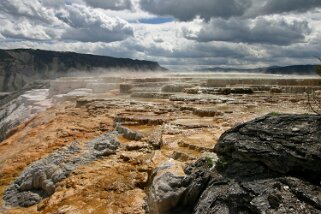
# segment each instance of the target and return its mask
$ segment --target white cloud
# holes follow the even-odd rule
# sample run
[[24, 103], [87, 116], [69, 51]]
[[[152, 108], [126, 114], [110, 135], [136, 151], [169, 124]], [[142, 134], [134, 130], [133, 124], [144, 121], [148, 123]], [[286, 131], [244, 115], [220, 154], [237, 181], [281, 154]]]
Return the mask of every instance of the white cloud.
[[28, 20], [23, 20], [19, 21], [19, 23], [12, 22], [8, 20], [0, 20], [0, 26], [1, 24], [0, 32], [4, 37], [9, 38], [17, 39], [36, 40], [47, 40], [54, 39], [58, 36], [59, 32], [60, 31], [55, 31], [46, 27], [38, 25], [35, 26], [31, 24]]
[[70, 4], [66, 4], [62, 1], [34, 0], [30, 1], [24, 0], [20, 1], [14, 0], [3, 0], [0, 4], [0, 11], [2, 11], [4, 16], [0, 21], [2, 24], [0, 31], [4, 37], [15, 39], [36, 40], [76, 40], [86, 42], [110, 42], [123, 40], [133, 35], [133, 30], [128, 22], [117, 17], [111, 17], [106, 15], [103, 10], [96, 9], [83, 5], [74, 3]]
[[68, 16], [66, 17], [66, 21], [70, 27], [66, 29], [66, 32], [62, 35], [62, 39], [83, 41], [84, 42], [111, 42], [123, 40], [133, 35], [133, 29], [126, 21], [119, 18], [110, 17], [106, 15], [102, 11], [89, 8], [83, 5], [74, 4], [72, 5], [67, 5], [66, 8], [68, 12]]

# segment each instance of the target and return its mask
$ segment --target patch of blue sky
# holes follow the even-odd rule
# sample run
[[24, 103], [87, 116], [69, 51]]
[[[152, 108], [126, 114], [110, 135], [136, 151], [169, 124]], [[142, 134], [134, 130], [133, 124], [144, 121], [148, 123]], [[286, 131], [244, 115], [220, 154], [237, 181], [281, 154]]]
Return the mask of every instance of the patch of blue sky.
[[150, 24], [160, 24], [167, 23], [175, 21], [175, 19], [171, 17], [154, 17], [156, 18], [152, 18], [140, 19], [138, 21], [139, 23]]

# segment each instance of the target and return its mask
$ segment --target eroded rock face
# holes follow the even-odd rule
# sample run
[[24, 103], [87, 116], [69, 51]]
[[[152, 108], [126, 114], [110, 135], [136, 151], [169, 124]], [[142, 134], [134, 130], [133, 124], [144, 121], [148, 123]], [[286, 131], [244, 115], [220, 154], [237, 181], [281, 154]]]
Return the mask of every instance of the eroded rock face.
[[[268, 115], [238, 126], [224, 133], [215, 147], [215, 151], [219, 156], [218, 162], [212, 162], [206, 158], [200, 159], [185, 169], [185, 176], [169, 180], [169, 174], [159, 177], [157, 184], [153, 184], [155, 189], [162, 187], [168, 187], [163, 195], [174, 196], [171, 201], [175, 206], [168, 206], [167, 198], [162, 199], [168, 209], [160, 213], [195, 213], [199, 214], [216, 213], [321, 213], [320, 161], [321, 116], [307, 115], [280, 115], [270, 114]], [[151, 198], [155, 198], [154, 192]], [[211, 167], [212, 163], [216, 167]], [[172, 191], [180, 195], [175, 195]]]
[[210, 178], [211, 171], [210, 173], [209, 169], [213, 166], [204, 158], [199, 160], [195, 163], [185, 168], [184, 172], [186, 176], [179, 175], [175, 175], [171, 172], [161, 172], [174, 166], [170, 163], [165, 164], [154, 171], [155, 176], [148, 191], [149, 191], [149, 205], [151, 213], [157, 214], [168, 213], [190, 213], [190, 210], [201, 194], [205, 188]]
[[116, 124], [115, 130], [119, 132], [121, 134], [126, 138], [130, 140], [134, 140], [138, 141], [142, 139], [144, 137], [141, 134], [130, 129], [121, 125], [119, 124], [120, 123]]

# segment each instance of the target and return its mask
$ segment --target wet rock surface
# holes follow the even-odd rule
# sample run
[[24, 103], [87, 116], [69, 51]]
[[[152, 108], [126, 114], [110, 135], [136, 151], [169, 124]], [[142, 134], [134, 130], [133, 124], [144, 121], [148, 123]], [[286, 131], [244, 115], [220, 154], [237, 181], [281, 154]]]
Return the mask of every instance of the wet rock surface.
[[[175, 207], [169, 208], [165, 213], [232, 213], [321, 213], [321, 193], [319, 160], [320, 162], [320, 125], [321, 117], [312, 115], [276, 115], [270, 114], [261, 118], [239, 125], [223, 134], [215, 147], [215, 151], [219, 156], [219, 160], [213, 163], [216, 167], [211, 167], [212, 163], [207, 159], [201, 159], [184, 169], [187, 175], [179, 179], [168, 181], [164, 178], [163, 182], [169, 185], [175, 180], [175, 187], [171, 190], [176, 191], [177, 187], [182, 188]], [[186, 192], [192, 193], [187, 196]]]

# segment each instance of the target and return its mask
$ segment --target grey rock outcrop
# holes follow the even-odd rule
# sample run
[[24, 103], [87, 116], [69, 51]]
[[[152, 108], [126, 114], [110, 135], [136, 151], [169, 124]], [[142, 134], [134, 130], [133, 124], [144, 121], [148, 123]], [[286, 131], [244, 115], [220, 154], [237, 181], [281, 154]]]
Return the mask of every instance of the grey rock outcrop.
[[70, 156], [76, 155], [80, 150], [76, 142], [69, 147], [60, 150], [45, 158], [35, 162], [28, 167], [7, 190], [4, 196], [4, 200], [6, 201], [8, 205], [15, 206], [19, 206], [26, 207], [31, 206], [39, 202], [43, 198], [49, 196], [53, 194], [55, 190], [55, 184], [60, 181], [66, 178], [74, 169], [79, 162], [75, 159], [70, 161]]
[[209, 180], [211, 172], [208, 170], [212, 167], [206, 159], [200, 159], [195, 163], [190, 166], [186, 167], [185, 172], [186, 176], [179, 176], [175, 175], [170, 172], [161, 173], [161, 171], [167, 168], [171, 168], [170, 164], [164, 166], [156, 169], [153, 174], [156, 174], [148, 190], [149, 196], [149, 200], [148, 200], [151, 213], [155, 214], [170, 213], [189, 213], [192, 206], [197, 200], [206, 187]]
[[[185, 176], [169, 180], [170, 174], [164, 174], [163, 179], [154, 184], [154, 188], [168, 187], [163, 195], [175, 195], [174, 206], [169, 206], [165, 203], [167, 198], [163, 198], [165, 205], [170, 208], [155, 213], [194, 213], [198, 214], [215, 213], [315, 213], [321, 213], [321, 188], [320, 184], [321, 176], [320, 161], [321, 147], [321, 116], [309, 115], [284, 115], [270, 114], [265, 116], [235, 127], [223, 134], [214, 150], [219, 156], [219, 160], [213, 163], [205, 158], [199, 160], [185, 169]], [[162, 204], [159, 197], [155, 197], [155, 192], [150, 197], [158, 199], [158, 204]], [[211, 167], [212, 163], [216, 167]]]
[[120, 145], [120, 144], [116, 139], [114, 135], [104, 135], [94, 140], [93, 145], [94, 143], [95, 156], [97, 157], [104, 156], [108, 156], [116, 153], [116, 151]]
[[137, 141], [141, 140], [144, 136], [141, 134], [124, 126], [120, 125], [122, 124], [117, 123], [115, 127], [115, 130], [119, 133], [121, 134], [126, 138], [130, 140], [134, 140]]

